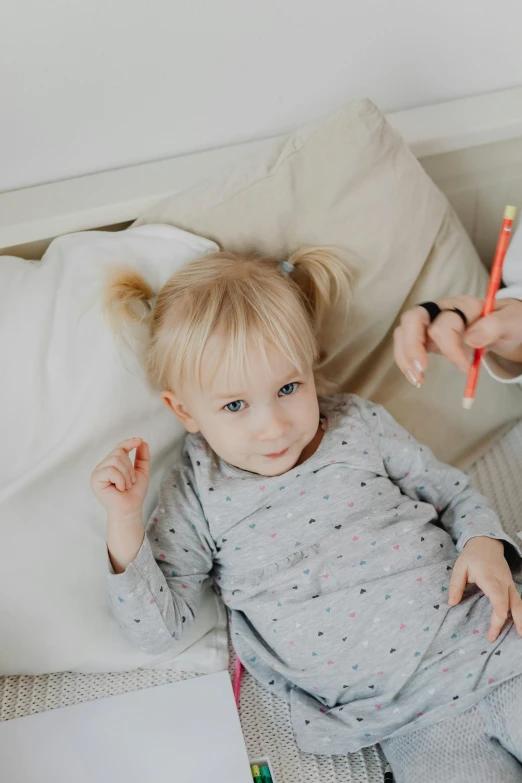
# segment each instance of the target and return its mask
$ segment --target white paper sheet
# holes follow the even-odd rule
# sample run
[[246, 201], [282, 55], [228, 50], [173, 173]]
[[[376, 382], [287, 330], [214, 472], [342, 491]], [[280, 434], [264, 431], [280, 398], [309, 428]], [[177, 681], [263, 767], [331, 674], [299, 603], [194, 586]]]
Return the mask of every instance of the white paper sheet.
[[218, 780], [227, 783], [253, 783], [228, 672], [219, 673], [161, 686], [0, 723], [0, 780], [4, 783], [154, 783], [169, 781], [180, 783], [213, 783]]

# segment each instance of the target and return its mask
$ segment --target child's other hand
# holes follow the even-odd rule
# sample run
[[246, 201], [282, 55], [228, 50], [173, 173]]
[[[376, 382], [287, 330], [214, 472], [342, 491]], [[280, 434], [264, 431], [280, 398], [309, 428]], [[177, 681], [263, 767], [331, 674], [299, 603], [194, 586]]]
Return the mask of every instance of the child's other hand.
[[483, 536], [478, 536], [470, 539], [465, 545], [454, 566], [449, 589], [449, 605], [453, 606], [459, 603], [467, 584], [475, 583], [489, 599], [493, 607], [491, 622], [487, 637], [491, 643], [496, 640], [506, 621], [510, 610], [518, 633], [522, 636], [522, 600], [514, 583], [510, 569], [504, 555], [504, 542]]
[[[90, 483], [92, 491], [111, 517], [118, 518], [128, 518], [139, 515], [141, 520], [142, 506], [148, 489], [150, 458], [148, 444], [140, 438], [131, 438], [120, 443], [109, 454], [93, 471]], [[136, 448], [134, 466], [128, 454]]]

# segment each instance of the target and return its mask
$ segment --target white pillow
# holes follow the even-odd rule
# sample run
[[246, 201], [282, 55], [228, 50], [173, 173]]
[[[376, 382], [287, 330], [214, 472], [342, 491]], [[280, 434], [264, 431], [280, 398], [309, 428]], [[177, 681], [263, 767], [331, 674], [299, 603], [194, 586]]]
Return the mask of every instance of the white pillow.
[[150, 225], [117, 233], [85, 232], [54, 239], [41, 262], [30, 262], [11, 257], [0, 258], [0, 337], [2, 364], [0, 391], [1, 430], [0, 487], [0, 675], [48, 673], [65, 670], [88, 672], [127, 670], [143, 665], [210, 672], [227, 667], [227, 645], [224, 609], [211, 588], [206, 590], [195, 625], [168, 653], [158, 657], [145, 654], [124, 639], [111, 615], [106, 596], [105, 512], [90, 492], [89, 477], [96, 463], [121, 439], [140, 435], [151, 445], [152, 478], [145, 511], [147, 518], [154, 506], [162, 471], [172, 458], [173, 446], [182, 429], [148, 385], [134, 355], [112, 335], [101, 311], [101, 294], [109, 267], [124, 264], [140, 270], [156, 291], [181, 264], [218, 249], [215, 243], [169, 226]]

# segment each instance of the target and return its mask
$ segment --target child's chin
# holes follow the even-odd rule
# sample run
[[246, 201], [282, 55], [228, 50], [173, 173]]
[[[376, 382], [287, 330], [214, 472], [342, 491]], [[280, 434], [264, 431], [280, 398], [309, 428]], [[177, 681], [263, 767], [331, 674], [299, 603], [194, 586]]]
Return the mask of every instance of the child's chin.
[[265, 458], [263, 461], [264, 465], [259, 465], [259, 469], [255, 468], [257, 472], [268, 477], [273, 477], [285, 474], [295, 466], [297, 460], [286, 454], [285, 456], [278, 459], [271, 460], [270, 458]]

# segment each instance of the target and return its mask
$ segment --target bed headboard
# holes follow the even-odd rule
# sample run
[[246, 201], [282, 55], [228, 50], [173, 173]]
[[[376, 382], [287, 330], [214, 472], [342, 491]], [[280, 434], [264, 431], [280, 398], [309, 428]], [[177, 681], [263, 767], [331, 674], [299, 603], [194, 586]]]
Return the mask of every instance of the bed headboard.
[[[425, 169], [451, 201], [484, 261], [488, 263], [493, 254], [503, 207], [508, 202], [522, 207], [522, 86], [515, 88], [454, 101], [388, 114], [387, 119], [402, 134]], [[0, 194], [0, 255], [9, 254], [38, 259], [52, 238], [61, 234], [90, 229], [121, 229], [148, 208], [170, 194], [182, 191], [204, 178], [216, 168], [236, 162], [271, 141], [260, 140], [160, 161], [138, 165]]]

